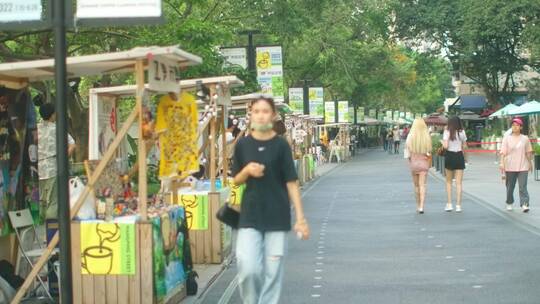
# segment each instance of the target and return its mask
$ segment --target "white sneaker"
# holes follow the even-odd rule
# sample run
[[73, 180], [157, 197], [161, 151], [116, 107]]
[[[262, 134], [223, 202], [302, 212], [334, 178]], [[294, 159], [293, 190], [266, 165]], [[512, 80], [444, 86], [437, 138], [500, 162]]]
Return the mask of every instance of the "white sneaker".
[[507, 204], [506, 206], [506, 210], [508, 211], [512, 211], [513, 209], [512, 205], [511, 204]]
[[462, 210], [461, 206], [456, 206], [456, 212], [462, 212]]
[[447, 212], [449, 212], [453, 211], [453, 208], [451, 204], [449, 205], [448, 203], [445, 208], [446, 213]]
[[524, 213], [528, 213], [530, 209], [529, 206], [525, 205], [522, 206], [522, 210]]

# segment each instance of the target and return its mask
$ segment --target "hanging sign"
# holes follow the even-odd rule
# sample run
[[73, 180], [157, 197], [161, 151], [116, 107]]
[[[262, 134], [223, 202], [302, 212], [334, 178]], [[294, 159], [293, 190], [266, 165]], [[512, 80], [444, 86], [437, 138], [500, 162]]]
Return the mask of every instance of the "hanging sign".
[[303, 88], [289, 88], [289, 105], [294, 113], [303, 114]]
[[334, 101], [329, 101], [331, 102], [325, 102], [325, 116], [324, 114], [325, 119], [325, 123], [335, 123], [335, 112], [336, 110]]
[[323, 117], [324, 115], [324, 89], [321, 87], [312, 87], [314, 88], [309, 88], [309, 101], [310, 113], [312, 116]]
[[257, 78], [263, 94], [268, 94], [277, 99], [283, 99], [284, 95], [283, 73], [282, 46], [271, 46], [269, 47], [256, 47], [256, 56]]
[[77, 0], [77, 18], [81, 19], [104, 18], [128, 18], [133, 17], [137, 18], [146, 17], [160, 17], [162, 14], [162, 0]]
[[357, 114], [358, 112], [357, 116], [359, 124], [360, 122], [364, 122], [365, 120], [365, 108], [363, 107], [358, 107]]
[[31, 21], [36, 21], [41, 20], [42, 16], [42, 5], [41, 0], [2, 0], [0, 3], [0, 23], [14, 22]]
[[392, 121], [393, 113], [391, 110], [387, 110], [386, 113], [385, 121], [387, 122], [391, 122]]
[[150, 90], [161, 92], [171, 92], [180, 93], [180, 87], [179, 83], [180, 79], [180, 69], [176, 63], [165, 58], [157, 56], [159, 57], [153, 57], [150, 61], [148, 69], [148, 76], [149, 84], [148, 86]]
[[369, 112], [369, 117], [372, 118], [376, 119], [376, 109], [370, 109]]
[[349, 110], [348, 101], [339, 101], [338, 104], [338, 122], [341, 123], [348, 123], [349, 121]]
[[248, 65], [247, 54], [247, 50], [244, 46], [239, 48], [221, 48], [220, 51], [221, 55], [225, 58], [224, 67], [239, 66], [245, 69], [247, 69]]

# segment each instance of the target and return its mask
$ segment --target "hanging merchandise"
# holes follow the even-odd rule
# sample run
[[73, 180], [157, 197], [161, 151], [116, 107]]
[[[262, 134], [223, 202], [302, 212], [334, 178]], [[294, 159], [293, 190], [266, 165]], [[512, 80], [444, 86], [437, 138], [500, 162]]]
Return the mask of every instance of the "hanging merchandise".
[[160, 178], [174, 177], [179, 176], [186, 176], [199, 170], [198, 150], [197, 146], [198, 112], [195, 97], [187, 92], [182, 92], [179, 100], [173, 100], [170, 95], [166, 95], [161, 98], [157, 109], [157, 113], [155, 131], [159, 134], [160, 154], [160, 163], [159, 174]]

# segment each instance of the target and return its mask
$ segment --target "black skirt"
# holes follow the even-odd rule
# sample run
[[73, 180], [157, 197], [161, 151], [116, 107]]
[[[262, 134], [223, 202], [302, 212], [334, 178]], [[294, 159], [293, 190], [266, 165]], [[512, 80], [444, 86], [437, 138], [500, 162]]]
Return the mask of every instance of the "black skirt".
[[448, 170], [464, 170], [465, 168], [465, 161], [463, 151], [457, 152], [446, 151], [445, 156], [445, 168]]

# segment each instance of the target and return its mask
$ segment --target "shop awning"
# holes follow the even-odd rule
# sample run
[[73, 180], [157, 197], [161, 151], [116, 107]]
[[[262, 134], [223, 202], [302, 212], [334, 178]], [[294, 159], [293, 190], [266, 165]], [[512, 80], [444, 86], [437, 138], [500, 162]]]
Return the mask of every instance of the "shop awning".
[[[67, 68], [68, 78], [97, 75], [133, 72], [135, 68], [135, 64], [137, 60], [145, 59], [145, 67], [148, 60], [153, 56], [160, 56], [177, 63], [178, 67], [195, 65], [202, 63], [202, 59], [175, 46], [165, 47], [157, 47], [138, 47], [131, 50], [118, 52], [72, 57], [67, 57]], [[41, 60], [6, 63], [0, 64], [0, 84], [11, 88], [18, 89], [25, 87], [28, 83], [37, 81], [53, 79], [55, 74], [54, 59], [45, 59]]]
[[465, 110], [480, 110], [485, 108], [487, 103], [486, 100], [485, 96], [477, 95], [463, 95], [465, 96], [460, 96], [459, 98], [460, 102], [461, 100], [460, 109]]
[[531, 101], [531, 102], [526, 103], [519, 107], [513, 109], [508, 112], [508, 115], [526, 115], [539, 114], [540, 112], [540, 102], [535, 101]]

